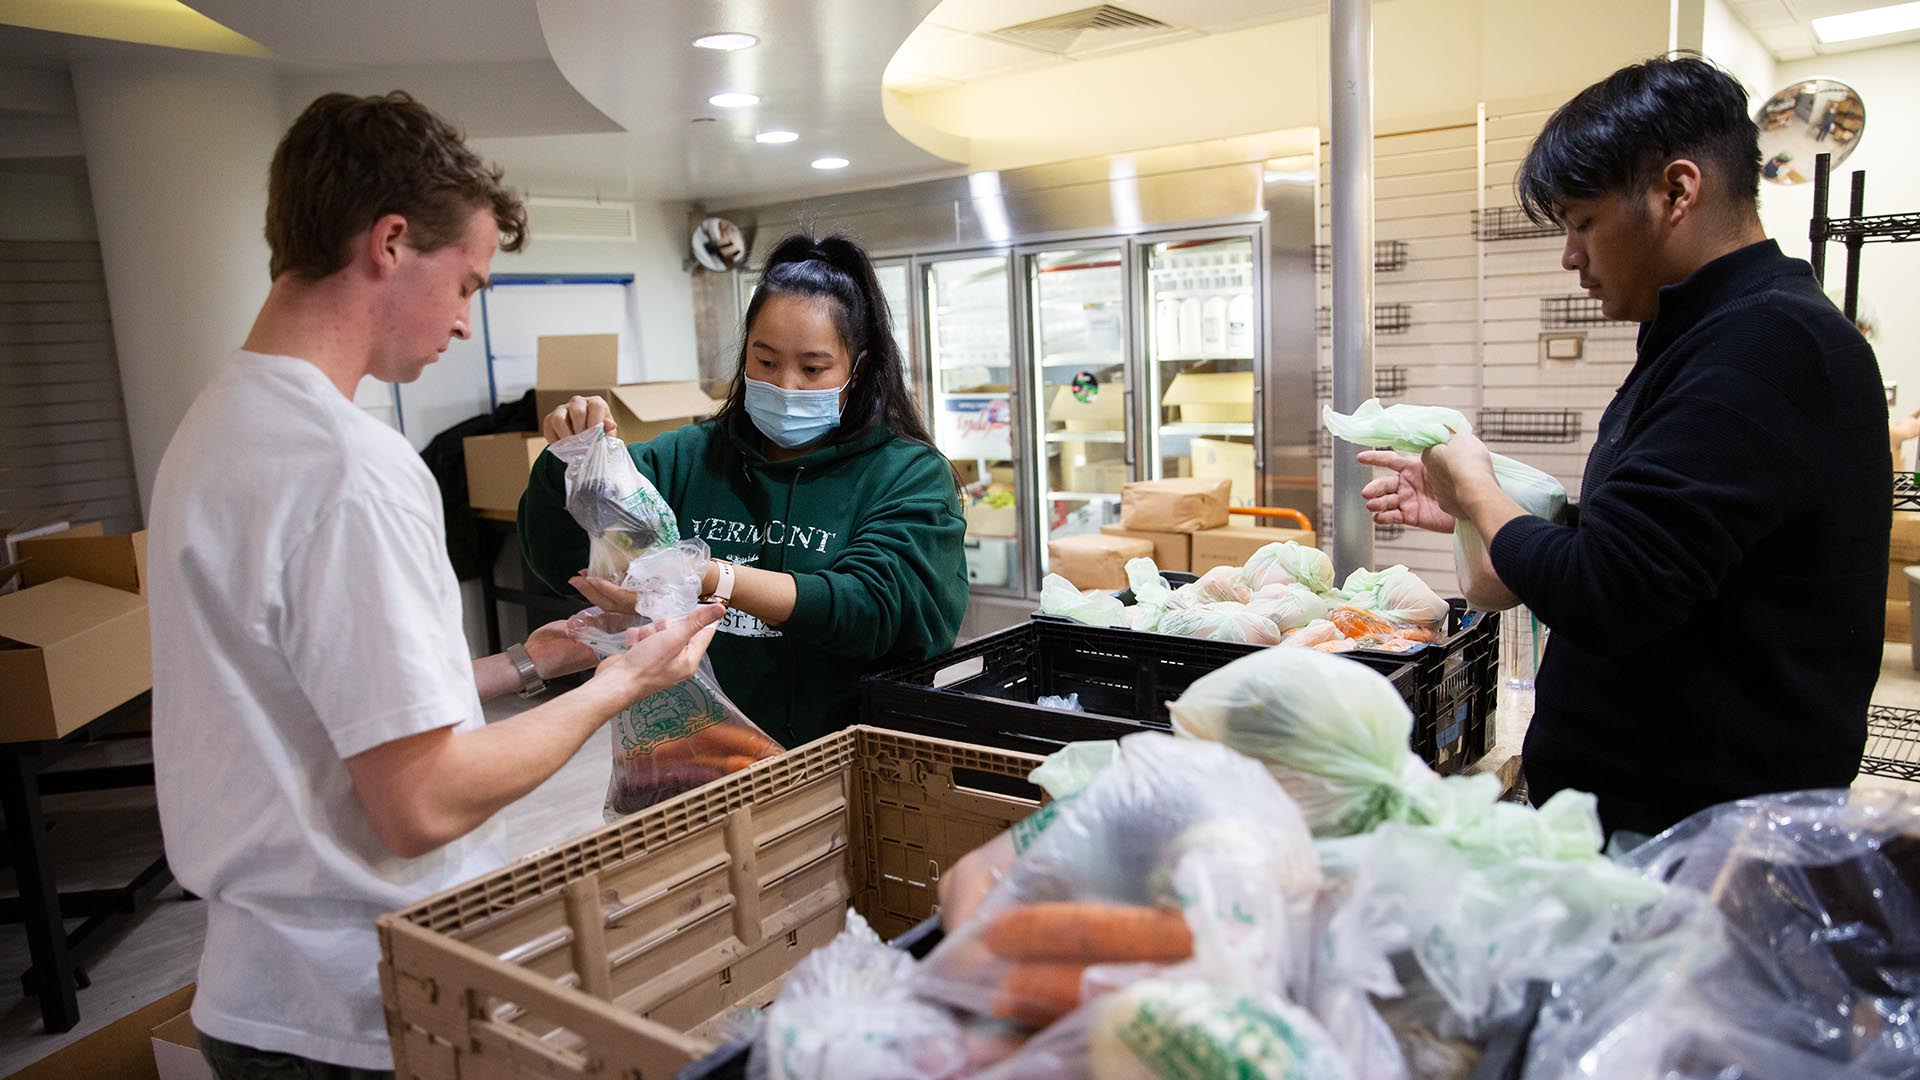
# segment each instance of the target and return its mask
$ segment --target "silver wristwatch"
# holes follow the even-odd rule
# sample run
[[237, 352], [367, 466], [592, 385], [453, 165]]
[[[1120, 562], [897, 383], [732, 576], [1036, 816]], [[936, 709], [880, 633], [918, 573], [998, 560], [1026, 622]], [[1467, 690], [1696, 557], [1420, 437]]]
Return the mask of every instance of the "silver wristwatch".
[[547, 690], [547, 684], [541, 677], [524, 644], [516, 643], [507, 647], [504, 653], [513, 664], [520, 678], [521, 684], [518, 695], [523, 698], [534, 698]]

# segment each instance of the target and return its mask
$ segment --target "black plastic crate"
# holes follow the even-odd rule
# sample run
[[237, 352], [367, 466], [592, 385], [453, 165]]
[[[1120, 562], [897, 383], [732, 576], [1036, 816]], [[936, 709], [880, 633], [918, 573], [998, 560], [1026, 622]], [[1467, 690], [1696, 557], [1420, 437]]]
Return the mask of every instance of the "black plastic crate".
[[[1143, 730], [1171, 730], [1166, 703], [1179, 697], [1195, 680], [1264, 647], [1090, 626], [1045, 617], [981, 638], [931, 660], [868, 677], [862, 683], [864, 724], [1046, 756], [1070, 742], [1120, 738]], [[1375, 654], [1343, 654], [1386, 676], [1418, 716], [1420, 693], [1416, 667], [1405, 657]], [[1040, 696], [1078, 694], [1084, 713], [1033, 704]]]
[[[1468, 612], [1463, 598], [1450, 598], [1446, 634], [1440, 641], [1406, 654], [1360, 650], [1339, 655], [1375, 662], [1404, 663], [1414, 667], [1418, 677], [1414, 696], [1407, 698], [1415, 719], [1412, 746], [1424, 761], [1443, 774], [1462, 772], [1490, 750], [1490, 719], [1494, 711], [1499, 659], [1499, 613]], [[1105, 630], [1150, 641], [1170, 640], [1250, 651], [1266, 646], [1227, 644], [1124, 629]], [[1162, 577], [1173, 587], [1198, 580], [1195, 574], [1163, 570]], [[1081, 625], [1060, 617], [1036, 614], [1033, 621], [1077, 627]], [[1130, 588], [1117, 594], [1125, 605], [1134, 603]], [[878, 726], [889, 726], [877, 720], [867, 720]]]

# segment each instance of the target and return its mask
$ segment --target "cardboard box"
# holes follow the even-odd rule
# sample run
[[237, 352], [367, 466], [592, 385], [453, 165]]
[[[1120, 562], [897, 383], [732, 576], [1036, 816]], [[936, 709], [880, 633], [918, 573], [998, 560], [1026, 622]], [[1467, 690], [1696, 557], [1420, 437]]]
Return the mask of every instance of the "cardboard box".
[[1249, 443], [1238, 443], [1208, 438], [1193, 438], [1191, 442], [1190, 457], [1191, 475], [1197, 478], [1225, 478], [1231, 482], [1230, 505], [1242, 507], [1257, 506], [1259, 494], [1255, 464], [1255, 448]]
[[158, 1080], [214, 1080], [214, 1074], [201, 1052], [197, 1033], [189, 1011], [182, 1012], [151, 1030], [152, 1056]]
[[1016, 481], [1014, 466], [993, 464], [989, 465], [983, 477], [980, 465], [977, 459], [960, 459], [952, 462], [954, 468], [962, 486], [971, 486], [985, 481], [989, 486], [1010, 491], [1014, 489]]
[[1100, 534], [1085, 534], [1052, 539], [1048, 543], [1049, 572], [1059, 574], [1081, 589], [1119, 590], [1129, 586], [1124, 567], [1129, 559], [1154, 556], [1155, 548], [1151, 541], [1135, 537]]
[[111, 1078], [115, 1080], [155, 1080], [157, 1076], [152, 1031], [190, 1006], [195, 990], [191, 984], [145, 1005], [12, 1074], [7, 1080], [76, 1080], [80, 1078]]
[[129, 592], [75, 578], [63, 578], [0, 597], [0, 699], [7, 703], [0, 715], [0, 741], [53, 740], [65, 735], [151, 687], [151, 647], [146, 600]]
[[[968, 536], [1015, 537], [1018, 532], [1018, 504], [1006, 499], [988, 497], [968, 499], [964, 510], [966, 522], [966, 531]], [[997, 496], [1005, 493], [990, 493]]]
[[542, 335], [537, 339], [536, 388], [612, 386], [621, 384], [618, 360], [618, 334], [613, 334]]
[[1920, 565], [1920, 512], [1902, 511], [1893, 513], [1889, 562], [1903, 565]]
[[601, 397], [607, 402], [621, 438], [629, 442], [643, 442], [711, 416], [716, 409], [715, 403], [701, 391], [696, 382], [683, 381], [560, 388], [536, 388], [536, 409], [544, 416], [576, 395]]
[[1067, 432], [1108, 432], [1125, 430], [1125, 385], [1117, 382], [1099, 385], [1086, 401], [1081, 401], [1070, 384], [1061, 386], [1055, 394], [1046, 416], [1047, 421], [1062, 423]]
[[1910, 596], [1908, 579], [1906, 575], [1907, 564], [1900, 562], [1893, 562], [1889, 567], [1886, 599], [1890, 601], [1909, 600]]
[[[84, 507], [78, 503], [64, 506], [31, 511], [0, 523], [0, 564], [10, 564], [19, 560], [15, 545], [24, 540], [55, 534], [75, 528], [71, 520], [80, 515]], [[96, 522], [88, 535], [97, 535], [102, 531]]]
[[1185, 532], [1222, 527], [1229, 523], [1230, 480], [1223, 477], [1180, 478], [1128, 483], [1122, 491], [1121, 521], [1127, 528], [1140, 531]]
[[110, 536], [77, 534], [74, 529], [49, 537], [21, 541], [17, 546], [24, 564], [23, 584], [27, 587], [39, 586], [64, 577], [70, 577], [144, 595], [147, 578], [147, 532], [143, 530], [130, 534]]
[[1078, 492], [1101, 492], [1118, 494], [1128, 478], [1124, 444], [1069, 439], [1058, 443], [1058, 490]]
[[471, 437], [463, 439], [469, 505], [474, 509], [517, 512], [518, 503], [527, 486], [532, 466], [546, 446], [545, 438], [537, 434], [515, 432]]
[[1316, 538], [1314, 531], [1254, 526], [1229, 526], [1192, 533], [1191, 573], [1202, 573], [1219, 565], [1241, 566], [1257, 551], [1268, 544], [1291, 540], [1306, 546], [1315, 546]]
[[1251, 423], [1253, 418], [1254, 376], [1253, 372], [1222, 372], [1218, 373], [1183, 373], [1176, 376], [1164, 392], [1162, 405], [1179, 409], [1176, 417], [1168, 422], [1201, 423]]
[[1912, 641], [1912, 604], [1907, 601], [1888, 601], [1886, 605], [1885, 641], [1907, 643]]
[[1167, 532], [1129, 529], [1123, 525], [1103, 525], [1100, 530], [1104, 535], [1130, 537], [1148, 540], [1154, 545], [1153, 560], [1162, 571], [1188, 571], [1191, 564], [1191, 534], [1186, 532]]

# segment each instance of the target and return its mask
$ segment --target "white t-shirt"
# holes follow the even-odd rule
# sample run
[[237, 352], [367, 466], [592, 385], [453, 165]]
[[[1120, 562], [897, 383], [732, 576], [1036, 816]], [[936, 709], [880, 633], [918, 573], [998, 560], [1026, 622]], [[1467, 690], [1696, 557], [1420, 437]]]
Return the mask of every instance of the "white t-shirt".
[[403, 437], [350, 403], [315, 366], [301, 359], [241, 352], [195, 402], [171, 441], [157, 475], [150, 519], [150, 606], [154, 651], [153, 747], [166, 854], [179, 881], [207, 903], [208, 927], [192, 1014], [197, 1027], [222, 1040], [357, 1068], [392, 1069], [378, 982], [374, 917], [496, 868], [506, 859], [494, 824], [417, 859], [395, 857], [375, 838], [343, 759], [398, 738], [448, 726], [470, 731], [484, 724], [462, 627], [458, 586], [447, 558], [440, 496], [429, 470]]

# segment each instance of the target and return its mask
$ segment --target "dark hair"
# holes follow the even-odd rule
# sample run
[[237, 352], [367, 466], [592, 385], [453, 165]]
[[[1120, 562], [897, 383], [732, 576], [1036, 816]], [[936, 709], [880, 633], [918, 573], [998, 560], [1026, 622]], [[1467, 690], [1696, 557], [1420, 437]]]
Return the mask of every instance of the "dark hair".
[[819, 239], [803, 232], [783, 238], [772, 251], [743, 318], [739, 361], [727, 401], [713, 419], [724, 426], [745, 415], [745, 380], [748, 334], [766, 300], [776, 294], [828, 300], [837, 332], [850, 357], [858, 358], [843, 410], [842, 423], [826, 439], [830, 445], [864, 436], [876, 423], [886, 423], [895, 435], [932, 447], [918, 404], [906, 388], [905, 364], [892, 331], [892, 316], [868, 254], [855, 240], [839, 232]]
[[1761, 158], [1756, 124], [1747, 113], [1747, 93], [1736, 79], [1697, 54], [1676, 54], [1625, 67], [1584, 90], [1555, 111], [1533, 143], [1514, 180], [1521, 208], [1536, 224], [1565, 226], [1565, 205], [1572, 199], [1629, 194], [1647, 185], [1669, 161], [1681, 157], [1693, 160], [1728, 192], [1735, 204], [1757, 205]]
[[482, 164], [458, 130], [405, 93], [397, 90], [382, 96], [360, 97], [339, 93], [323, 95], [308, 106], [279, 142], [270, 165], [265, 236], [271, 251], [270, 276], [293, 273], [309, 279], [325, 278], [350, 262], [350, 241], [384, 215], [397, 213], [407, 219], [411, 246], [426, 253], [460, 241], [475, 210], [490, 207], [501, 234], [500, 249], [519, 252], [526, 240], [526, 213], [519, 197], [502, 183], [502, 170]]

